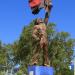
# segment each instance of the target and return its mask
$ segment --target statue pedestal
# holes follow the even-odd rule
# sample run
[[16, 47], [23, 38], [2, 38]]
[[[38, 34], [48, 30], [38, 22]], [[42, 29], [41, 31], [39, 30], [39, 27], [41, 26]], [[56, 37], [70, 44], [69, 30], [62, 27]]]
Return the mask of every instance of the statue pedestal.
[[28, 75], [55, 75], [53, 74], [54, 72], [54, 71], [53, 67], [41, 66], [28, 66]]

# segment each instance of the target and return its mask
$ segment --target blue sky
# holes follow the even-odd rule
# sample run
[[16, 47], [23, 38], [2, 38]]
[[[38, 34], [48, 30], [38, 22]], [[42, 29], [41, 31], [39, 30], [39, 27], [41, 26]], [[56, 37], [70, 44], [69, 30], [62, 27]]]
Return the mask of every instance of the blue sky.
[[[12, 43], [16, 40], [19, 39], [21, 33], [24, 26], [29, 24], [33, 19], [40, 17], [40, 18], [44, 18], [44, 10], [40, 10], [42, 11], [37, 15], [34, 16], [31, 12], [31, 11], [28, 4], [28, 0], [0, 0], [0, 40], [2, 40], [2, 42], [7, 44], [8, 43]], [[65, 31], [70, 33], [72, 38], [75, 38], [75, 0], [53, 0], [53, 7], [49, 21], [50, 22], [54, 22], [57, 26], [57, 31]]]

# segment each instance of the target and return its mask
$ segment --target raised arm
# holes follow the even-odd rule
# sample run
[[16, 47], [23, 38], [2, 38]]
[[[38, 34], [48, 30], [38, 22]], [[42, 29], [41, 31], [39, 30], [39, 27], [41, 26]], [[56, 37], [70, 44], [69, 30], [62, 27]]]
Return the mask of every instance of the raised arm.
[[52, 7], [52, 1], [50, 0], [45, 0], [45, 11], [46, 9], [45, 17], [44, 21], [46, 25], [47, 25], [50, 14]]

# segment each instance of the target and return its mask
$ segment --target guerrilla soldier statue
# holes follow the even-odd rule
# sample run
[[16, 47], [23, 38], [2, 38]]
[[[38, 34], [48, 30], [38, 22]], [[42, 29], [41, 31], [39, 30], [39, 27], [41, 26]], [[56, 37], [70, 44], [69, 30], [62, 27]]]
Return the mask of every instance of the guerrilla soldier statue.
[[32, 57], [32, 65], [37, 64], [39, 59], [38, 57], [40, 53], [40, 49], [43, 50], [43, 65], [45, 66], [49, 66], [49, 62], [48, 53], [48, 39], [46, 31], [47, 27], [46, 29], [47, 22], [48, 24], [49, 15], [51, 11], [52, 5], [52, 1], [50, 0], [29, 0], [29, 4], [32, 11], [32, 15], [33, 13], [35, 15], [39, 13], [42, 8], [44, 8], [46, 12], [45, 15], [44, 21], [41, 19], [37, 19], [35, 22], [35, 26], [34, 24], [32, 36], [37, 42], [36, 46], [38, 47], [36, 49], [33, 56]]

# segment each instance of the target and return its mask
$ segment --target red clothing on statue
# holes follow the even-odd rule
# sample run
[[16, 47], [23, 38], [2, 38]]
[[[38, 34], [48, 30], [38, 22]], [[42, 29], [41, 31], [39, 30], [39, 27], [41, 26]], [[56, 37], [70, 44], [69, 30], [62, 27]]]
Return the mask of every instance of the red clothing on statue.
[[30, 0], [29, 4], [31, 8], [36, 7], [34, 6], [39, 6], [41, 2], [41, 0]]

